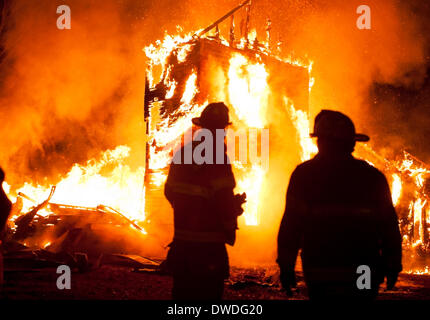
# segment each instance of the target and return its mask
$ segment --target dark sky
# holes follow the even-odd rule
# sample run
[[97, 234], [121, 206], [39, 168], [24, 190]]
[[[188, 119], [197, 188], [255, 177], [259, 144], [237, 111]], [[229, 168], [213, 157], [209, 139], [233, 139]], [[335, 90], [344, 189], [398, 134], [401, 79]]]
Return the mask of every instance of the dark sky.
[[[396, 86], [391, 84], [375, 83], [369, 90], [369, 104], [374, 112], [367, 114], [370, 129], [374, 132], [373, 136], [374, 144], [378, 149], [382, 149], [388, 146], [392, 149], [397, 150], [405, 149], [427, 163], [430, 163], [430, 69], [427, 67], [427, 72], [423, 83], [416, 87]], [[394, 155], [393, 151], [388, 154]]]
[[425, 43], [425, 59], [422, 64], [408, 70], [403, 73], [404, 82], [400, 83], [373, 82], [368, 91], [368, 111], [366, 116], [373, 138], [374, 145], [379, 149], [385, 149], [389, 155], [394, 155], [396, 151], [404, 148], [422, 160], [430, 164], [430, 2], [422, 0], [418, 1], [401, 1], [404, 6], [413, 13], [418, 25], [417, 34], [423, 36]]

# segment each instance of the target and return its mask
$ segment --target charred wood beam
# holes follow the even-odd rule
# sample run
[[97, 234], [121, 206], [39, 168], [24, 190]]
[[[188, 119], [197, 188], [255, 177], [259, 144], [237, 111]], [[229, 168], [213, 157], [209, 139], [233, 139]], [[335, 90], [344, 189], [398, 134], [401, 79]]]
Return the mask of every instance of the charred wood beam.
[[231, 47], [234, 47], [235, 37], [235, 28], [234, 15], [231, 15], [230, 32], [229, 39], [229, 43]]
[[204, 29], [194, 35], [194, 37], [200, 37], [205, 34], [212, 29], [235, 13], [237, 11], [243, 7], [249, 4], [250, 4], [251, 0], [247, 0], [243, 2], [240, 5], [233, 9], [222, 17]]
[[25, 238], [28, 233], [30, 230], [30, 225], [36, 215], [37, 215], [38, 211], [42, 209], [47, 206], [53, 195], [55, 191], [56, 187], [57, 186], [52, 186], [50, 193], [47, 199], [38, 205], [34, 207], [31, 211], [24, 215], [18, 218], [15, 222], [15, 223], [17, 227], [16, 231], [14, 235], [14, 239], [18, 239], [17, 240]]
[[250, 21], [251, 3], [251, 1], [250, 0], [246, 7], [246, 14], [245, 31], [245, 35], [247, 47], [249, 46], [249, 37]]
[[136, 224], [135, 222], [128, 218], [120, 212], [111, 207], [103, 205], [99, 205], [98, 208], [100, 208], [116, 214], [123, 218], [123, 219], [127, 221], [137, 229], [142, 232], [145, 232], [143, 228]]
[[271, 20], [268, 18], [266, 22], [266, 35], [267, 49], [271, 50], [270, 49], [271, 37], [271, 33], [272, 25]]
[[20, 193], [19, 191], [18, 196], [30, 201], [34, 203], [36, 203], [36, 201], [25, 194], [21, 192]]

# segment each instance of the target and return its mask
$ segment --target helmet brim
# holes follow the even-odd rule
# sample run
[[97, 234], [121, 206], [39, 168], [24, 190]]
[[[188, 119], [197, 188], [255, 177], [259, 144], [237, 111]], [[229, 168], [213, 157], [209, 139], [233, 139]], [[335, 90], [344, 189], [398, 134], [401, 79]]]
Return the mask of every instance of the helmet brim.
[[355, 134], [354, 140], [358, 142], [366, 142], [370, 140], [370, 137], [368, 135], [362, 134]]
[[[197, 126], [205, 128], [211, 127], [210, 126], [203, 124], [200, 117], [195, 117], [197, 118], [192, 118], [192, 123]], [[214, 127], [219, 128], [225, 128], [233, 123], [231, 122], [226, 123], [228, 124], [222, 125], [217, 125]]]
[[194, 118], [192, 118], [192, 122], [193, 124], [201, 127], [202, 126], [201, 121], [202, 120], [198, 117]]
[[[354, 139], [354, 141], [359, 142], [368, 142], [370, 139], [371, 138], [367, 135], [363, 134], [355, 134]], [[314, 133], [312, 133], [311, 132], [310, 137], [314, 138], [318, 138], [318, 135]]]

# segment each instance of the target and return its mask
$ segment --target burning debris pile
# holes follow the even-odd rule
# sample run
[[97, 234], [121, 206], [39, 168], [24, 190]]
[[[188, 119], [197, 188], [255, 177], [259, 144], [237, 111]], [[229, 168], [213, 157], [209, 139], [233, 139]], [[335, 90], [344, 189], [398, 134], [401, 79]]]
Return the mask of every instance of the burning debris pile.
[[143, 203], [142, 193], [143, 187], [143, 167], [134, 171], [124, 164], [124, 159], [128, 157], [129, 147], [119, 146], [115, 150], [104, 152], [100, 159], [89, 161], [86, 166], [74, 166], [67, 176], [52, 188], [27, 184], [17, 190], [12, 190], [7, 184], [5, 189], [13, 203], [13, 207], [4, 238], [6, 265], [20, 257], [29, 261], [30, 265], [43, 263], [49, 267], [54, 262], [70, 263], [71, 266], [77, 265], [76, 257], [97, 266], [101, 260], [106, 261], [111, 254], [142, 254], [142, 247], [148, 244], [147, 234], [141, 224], [146, 216], [142, 213]]
[[367, 145], [359, 146], [357, 154], [384, 172], [391, 183], [392, 198], [399, 218], [400, 229], [403, 236], [403, 246], [405, 270], [410, 273], [429, 273], [430, 243], [429, 233], [430, 223], [430, 209], [429, 205], [430, 193], [430, 168], [424, 163], [406, 151], [400, 153], [397, 160], [389, 160], [379, 155]]

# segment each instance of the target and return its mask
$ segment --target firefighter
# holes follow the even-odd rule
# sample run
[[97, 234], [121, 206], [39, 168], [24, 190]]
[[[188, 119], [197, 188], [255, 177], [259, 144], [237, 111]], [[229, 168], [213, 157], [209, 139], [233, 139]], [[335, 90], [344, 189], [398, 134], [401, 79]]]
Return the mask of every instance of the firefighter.
[[[193, 118], [192, 122], [211, 136], [204, 139], [212, 139], [211, 148], [204, 150], [204, 157], [207, 161], [203, 162], [198, 159], [194, 151], [198, 150], [200, 144], [194, 139], [178, 150], [173, 157], [165, 187], [165, 195], [174, 209], [174, 236], [166, 260], [167, 268], [173, 276], [173, 284], [172, 295], [173, 299], [192, 299], [215, 300], [223, 298], [224, 281], [229, 275], [229, 265], [226, 244], [233, 245], [235, 241], [235, 234], [237, 227], [237, 217], [243, 213], [241, 206], [245, 201], [246, 194], [238, 195], [234, 194], [235, 181], [226, 151], [225, 138], [225, 128], [230, 124], [228, 110], [224, 103], [211, 103], [202, 112], [200, 118]], [[222, 134], [221, 147], [215, 143], [217, 134]], [[199, 130], [193, 136], [199, 135]]]
[[390, 191], [385, 176], [378, 170], [366, 162], [352, 157], [356, 141], [368, 141], [369, 137], [362, 134], [356, 134], [354, 125], [350, 118], [340, 112], [324, 110], [315, 117], [314, 130], [310, 137], [316, 137], [319, 152], [314, 158], [299, 165], [292, 174], [287, 192], [286, 206], [278, 234], [278, 255], [277, 262], [280, 268], [280, 279], [283, 287], [290, 295], [296, 285], [295, 270], [296, 258], [300, 249], [304, 278], [310, 299], [357, 299], [372, 300], [376, 298], [380, 284], [387, 278], [387, 289], [392, 289], [402, 268], [401, 261], [401, 236], [399, 231], [397, 215], [393, 206]]
[[12, 205], [6, 194], [3, 189], [2, 185], [5, 178], [5, 176], [4, 172], [0, 167], [0, 290], [3, 283], [3, 267], [2, 244], [2, 235], [6, 225], [7, 220], [11, 210]]

